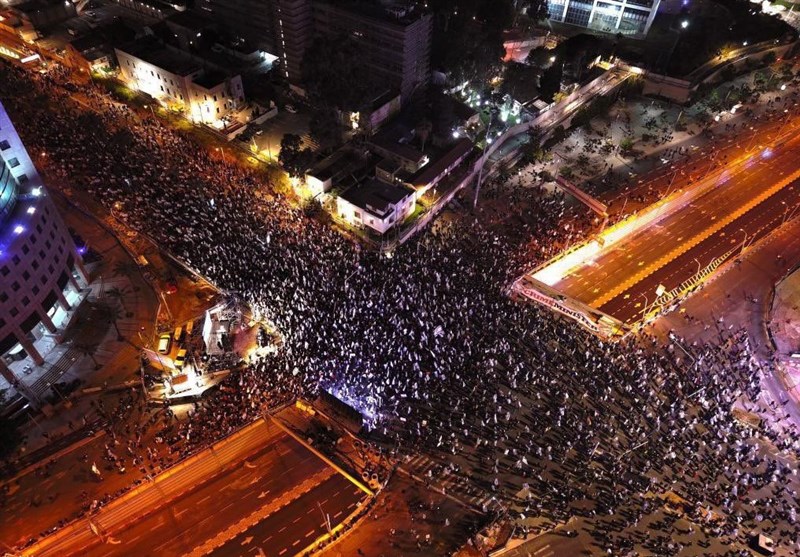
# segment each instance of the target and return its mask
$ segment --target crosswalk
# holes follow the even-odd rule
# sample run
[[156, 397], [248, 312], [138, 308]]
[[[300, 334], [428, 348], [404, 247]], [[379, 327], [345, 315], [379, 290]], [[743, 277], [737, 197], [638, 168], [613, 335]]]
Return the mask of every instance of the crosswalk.
[[485, 513], [502, 511], [503, 506], [493, 494], [477, 486], [467, 478], [460, 474], [453, 471], [445, 465], [426, 455], [407, 456], [400, 467], [413, 478], [418, 481], [427, 483], [433, 488], [460, 502], [465, 505]]

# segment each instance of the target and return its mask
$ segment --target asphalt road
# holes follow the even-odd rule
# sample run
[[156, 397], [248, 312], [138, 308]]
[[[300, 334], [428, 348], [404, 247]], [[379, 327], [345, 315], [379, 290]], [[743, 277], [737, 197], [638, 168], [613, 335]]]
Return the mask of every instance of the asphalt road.
[[[699, 268], [703, 268], [715, 258], [724, 254], [735, 247], [756, 242], [769, 234], [783, 223], [787, 214], [785, 208], [800, 206], [800, 180], [791, 184], [728, 225], [718, 232], [678, 257], [655, 273], [647, 277], [622, 294], [614, 298], [599, 308], [603, 311], [627, 323], [634, 322], [640, 318], [644, 309], [645, 296], [652, 303], [657, 287], [662, 283], [668, 292], [697, 273]], [[742, 229], [747, 233], [746, 239]]]
[[[249, 458], [239, 467], [215, 477], [194, 491], [142, 519], [120, 532], [109, 532], [114, 540], [111, 544], [97, 545], [82, 553], [85, 557], [122, 555], [144, 555], [177, 556], [185, 555], [208, 538], [255, 512], [262, 506], [292, 491], [300, 482], [324, 470], [326, 466], [321, 460], [285, 433]], [[281, 510], [274, 519], [277, 523], [286, 524]]]
[[234, 538], [211, 553], [215, 557], [231, 557], [250, 556], [274, 557], [291, 556], [296, 554], [327, 532], [327, 527], [322, 513], [328, 514], [332, 528], [337, 525], [355, 510], [359, 502], [365, 499], [366, 495], [340, 474], [335, 474], [312, 491], [305, 494], [285, 507], [278, 513], [270, 516]]
[[[589, 265], [574, 271], [555, 285], [558, 290], [585, 303], [601, 307], [613, 300], [602, 300], [603, 295], [613, 290], [628, 279], [685, 242], [713, 225], [714, 221], [724, 218], [740, 208], [770, 185], [797, 169], [797, 160], [800, 155], [800, 140], [796, 137], [767, 158], [759, 157], [746, 165], [731, 168], [717, 178], [718, 186], [685, 207], [676, 211], [645, 230], [625, 240], [607, 252], [600, 255]], [[775, 222], [770, 211], [753, 213], [762, 215], [762, 219], [747, 223], [741, 218], [735, 229], [750, 228], [748, 235], [753, 234], [770, 220], [776, 225], [780, 224], [780, 218]], [[668, 264], [655, 272], [651, 277], [670, 277], [676, 279], [678, 284], [696, 272], [696, 263], [693, 271], [683, 276]], [[797, 196], [780, 197], [776, 195], [764, 202], [773, 206], [776, 202], [780, 207], [780, 217], [784, 216], [780, 200], [791, 204]], [[704, 255], [709, 260], [713, 258], [709, 250]], [[744, 233], [740, 233], [740, 241], [745, 241]], [[719, 238], [724, 230], [712, 236]], [[729, 246], [716, 255], [728, 250]]]

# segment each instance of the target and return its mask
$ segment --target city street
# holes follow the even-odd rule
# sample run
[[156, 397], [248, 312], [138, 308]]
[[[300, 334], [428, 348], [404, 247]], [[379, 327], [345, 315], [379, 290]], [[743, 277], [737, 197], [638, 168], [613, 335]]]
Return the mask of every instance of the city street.
[[[287, 498], [297, 486], [307, 478], [331, 476], [334, 472], [326, 468], [323, 462], [288, 436], [281, 435], [232, 470], [213, 477], [202, 486], [120, 531], [107, 532], [116, 539], [114, 544], [100, 544], [82, 552], [85, 556], [137, 555], [186, 555], [208, 538], [225, 529], [269, 503]], [[284, 521], [282, 511], [274, 520]]]
[[326, 519], [333, 528], [349, 515], [356, 510], [358, 504], [364, 500], [364, 493], [338, 473], [323, 482], [311, 492], [307, 493], [290, 503], [277, 514], [269, 517], [239, 534], [228, 542], [211, 553], [214, 557], [236, 557], [244, 555], [277, 557], [295, 555], [327, 532]]
[[132, 492], [29, 549], [25, 555], [74, 555], [80, 553], [91, 555], [186, 555], [195, 550], [204, 554], [250, 527], [261, 533], [260, 522], [269, 517], [262, 533], [290, 531], [282, 539], [291, 547], [303, 543], [303, 548], [320, 535], [305, 535], [310, 531], [316, 534], [320, 517], [316, 514], [305, 519], [303, 532], [289, 526], [300, 521], [295, 513], [284, 514], [282, 509], [304, 497], [324, 505], [332, 526], [349, 516], [362, 493], [346, 479], [273, 424], [259, 421], [221, 442], [211, 449], [141, 485]]
[[[625, 322], [631, 321], [649, 304], [655, 301], [655, 286], [649, 295], [652, 280], [665, 286], [668, 291], [699, 271], [697, 259], [701, 267], [731, 249], [736, 242], [735, 232], [741, 245], [769, 233], [799, 202], [797, 189], [792, 185], [787, 185], [758, 206], [706, 238], [702, 235], [739, 211], [770, 186], [795, 171], [800, 144], [796, 136], [774, 151], [764, 152], [743, 164], [734, 164], [711, 175], [708, 179], [714, 182], [714, 188], [700, 197], [691, 200], [687, 206], [681, 206], [686, 192], [660, 211], [674, 211], [638, 233], [617, 243], [559, 281], [553, 286], [566, 295], [603, 310]], [[646, 290], [630, 289], [646, 278], [650, 278]], [[684, 256], [691, 249], [689, 260], [694, 266], [688, 265]]]

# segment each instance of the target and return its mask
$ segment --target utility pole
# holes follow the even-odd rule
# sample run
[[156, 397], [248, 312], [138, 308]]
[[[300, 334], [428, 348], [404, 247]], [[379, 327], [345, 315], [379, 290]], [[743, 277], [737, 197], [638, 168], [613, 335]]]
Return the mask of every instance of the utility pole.
[[480, 167], [473, 200], [473, 210], [477, 207], [482, 180], [482, 177], [485, 164], [485, 160], [484, 160], [487, 148], [491, 140], [490, 135], [493, 121], [498, 109], [493, 106], [490, 109], [490, 116], [487, 128], [484, 146], [480, 159]]

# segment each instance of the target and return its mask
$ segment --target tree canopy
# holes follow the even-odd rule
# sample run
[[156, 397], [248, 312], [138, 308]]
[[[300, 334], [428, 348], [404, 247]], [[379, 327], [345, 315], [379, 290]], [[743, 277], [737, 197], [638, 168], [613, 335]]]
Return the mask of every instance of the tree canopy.
[[312, 102], [318, 105], [351, 112], [359, 111], [373, 97], [375, 90], [374, 74], [366, 67], [365, 58], [361, 48], [354, 40], [347, 38], [334, 39], [318, 36], [306, 51], [301, 65], [302, 81]]

